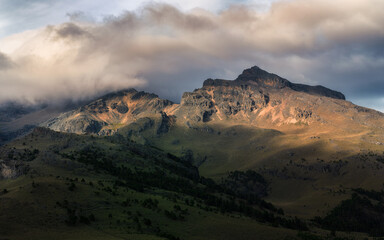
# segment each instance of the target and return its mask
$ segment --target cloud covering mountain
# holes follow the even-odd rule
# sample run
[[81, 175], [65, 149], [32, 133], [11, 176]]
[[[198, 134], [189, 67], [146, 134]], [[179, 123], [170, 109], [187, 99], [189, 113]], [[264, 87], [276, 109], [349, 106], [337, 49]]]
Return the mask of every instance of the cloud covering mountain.
[[151, 3], [132, 11], [127, 11], [119, 15], [106, 17], [101, 21], [96, 21], [86, 17], [86, 13], [70, 13], [70, 21], [20, 33], [0, 39], [0, 102], [12, 100], [29, 102], [58, 101], [69, 98], [84, 99], [112, 90], [133, 87], [158, 93], [163, 97], [178, 101], [182, 92], [198, 87], [206, 78], [214, 76], [231, 79], [243, 68], [255, 64], [274, 72], [279, 72], [293, 82], [324, 85], [344, 92], [348, 98], [357, 103], [383, 110], [384, 102], [383, 96], [384, 92], [384, 28], [384, 2], [379, 0], [336, 1], [324, 0], [277, 1], [266, 11], [244, 5], [234, 5], [217, 12], [197, 8], [190, 10], [183, 10], [167, 4]]

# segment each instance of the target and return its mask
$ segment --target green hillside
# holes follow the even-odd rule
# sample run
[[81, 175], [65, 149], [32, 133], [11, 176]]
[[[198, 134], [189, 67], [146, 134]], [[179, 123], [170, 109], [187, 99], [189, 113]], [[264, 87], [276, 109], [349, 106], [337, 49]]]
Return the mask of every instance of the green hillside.
[[[241, 171], [230, 171], [215, 181], [201, 176], [197, 168], [192, 163], [196, 164], [194, 152], [187, 152], [178, 157], [158, 147], [136, 143], [129, 137], [119, 134], [109, 137], [101, 137], [61, 133], [38, 127], [31, 134], [7, 144], [0, 149], [1, 169], [0, 192], [0, 235], [6, 239], [219, 239], [364, 239], [370, 236], [381, 236], [380, 223], [374, 221], [378, 216], [371, 211], [383, 208], [381, 192], [358, 189], [343, 189], [324, 195], [314, 192], [314, 198], [321, 196], [323, 201], [331, 201], [333, 205], [328, 204], [324, 212], [304, 217], [302, 213], [312, 208], [305, 206], [294, 215], [293, 210], [277, 201], [269, 203], [278, 189], [286, 194], [289, 189], [284, 189], [284, 182], [280, 185], [266, 173], [251, 170]], [[268, 137], [280, 137], [280, 132], [266, 130], [259, 130], [259, 138]], [[240, 128], [235, 128], [236, 135], [255, 134]], [[370, 223], [357, 227], [353, 223], [361, 220]], [[350, 223], [336, 225], [347, 215]], [[165, 136], [159, 138], [157, 144], [163, 138], [164, 148], [167, 143]], [[353, 209], [352, 213], [346, 213], [344, 209]], [[289, 182], [298, 180], [287, 179], [289, 188]], [[209, 138], [202, 138], [209, 142]], [[352, 204], [353, 208], [347, 208]]]
[[1, 193], [0, 234], [5, 239], [183, 239], [255, 239], [280, 239], [286, 236], [296, 237], [298, 231], [307, 229], [307, 223], [289, 216], [284, 216], [282, 211], [254, 195], [236, 192], [222, 184], [216, 184], [211, 180], [200, 176], [196, 168], [189, 163], [159, 149], [134, 143], [119, 135], [112, 137], [98, 137], [59, 133], [40, 128], [32, 133], [1, 148], [2, 173], [16, 174], [13, 178], [0, 180]]
[[307, 128], [290, 133], [285, 133], [274, 130], [243, 126], [205, 124], [198, 127], [188, 128], [174, 124], [166, 134], [155, 134], [156, 126], [147, 128], [143, 119], [118, 131], [123, 135], [149, 145], [153, 145], [170, 152], [196, 165], [203, 176], [212, 178], [219, 182], [227, 176], [229, 172], [237, 170], [242, 171], [252, 170], [262, 175], [269, 184], [266, 199], [289, 214], [298, 216], [309, 220], [319, 216], [325, 216], [342, 201], [348, 199], [354, 193], [353, 189], [358, 188], [379, 191], [383, 190], [384, 176], [384, 166], [382, 146], [370, 144], [370, 138], [375, 139], [375, 135], [350, 138], [346, 135], [324, 134], [312, 135], [315, 130]]

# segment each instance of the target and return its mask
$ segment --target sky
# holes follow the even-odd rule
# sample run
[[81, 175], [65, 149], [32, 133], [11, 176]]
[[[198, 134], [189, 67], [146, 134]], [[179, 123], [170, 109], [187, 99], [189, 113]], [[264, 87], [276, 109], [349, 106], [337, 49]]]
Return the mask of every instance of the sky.
[[183, 92], [201, 87], [203, 81], [208, 78], [234, 79], [245, 69], [255, 65], [286, 78], [292, 82], [324, 86], [343, 92], [349, 101], [384, 112], [384, 0], [241, 0], [199, 0], [195, 1], [169, 0], [160, 1], [42, 0], [0, 0], [0, 103], [15, 101], [25, 103], [58, 102], [69, 99], [80, 100], [88, 99], [107, 92], [131, 87], [155, 93], [162, 97], [178, 102]]

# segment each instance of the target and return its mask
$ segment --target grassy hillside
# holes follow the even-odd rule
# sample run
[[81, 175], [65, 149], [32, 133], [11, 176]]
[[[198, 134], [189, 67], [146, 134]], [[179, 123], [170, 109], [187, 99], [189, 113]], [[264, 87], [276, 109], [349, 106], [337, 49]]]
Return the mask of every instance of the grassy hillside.
[[111, 137], [97, 137], [58, 133], [40, 128], [25, 137], [8, 144], [0, 149], [0, 154], [2, 161], [2, 177], [11, 176], [13, 177], [0, 180], [0, 235], [6, 239], [197, 239], [256, 239], [281, 239], [290, 235], [295, 240], [299, 231], [306, 230], [307, 223], [283, 214], [279, 209], [255, 196], [239, 193], [200, 176], [196, 168], [184, 160], [155, 148], [134, 143], [118, 135]]
[[[99, 137], [60, 133], [38, 127], [33, 133], [14, 141], [0, 148], [1, 169], [0, 192], [0, 235], [6, 239], [225, 239], [366, 239], [370, 236], [381, 236], [380, 224], [375, 224], [376, 214], [369, 214], [374, 209], [379, 209], [381, 205], [382, 192], [351, 189], [339, 185], [339, 189], [316, 191], [308, 187], [308, 171], [311, 161], [293, 162], [287, 167], [291, 174], [302, 174], [295, 177], [287, 174], [283, 177], [278, 173], [269, 173], [260, 168], [256, 171], [231, 171], [214, 181], [209, 178], [200, 176], [198, 169], [192, 163], [197, 163], [195, 152], [185, 151], [178, 157], [157, 147], [139, 144], [120, 134], [109, 137]], [[360, 212], [369, 213], [362, 216], [365, 222], [372, 221], [373, 225], [365, 225], [360, 228], [332, 224], [346, 217], [343, 211], [351, 200], [355, 205], [354, 212], [350, 213], [348, 219], [360, 221]], [[320, 213], [311, 205], [289, 207], [289, 203], [282, 204], [289, 196], [297, 204], [319, 198], [325, 206]], [[230, 138], [229, 132], [237, 136], [258, 135], [239, 127], [232, 129], [221, 129]], [[342, 167], [338, 169], [333, 169], [343, 163], [329, 164], [327, 177], [334, 175], [328, 182], [339, 181], [337, 171], [345, 171]], [[258, 133], [260, 144], [263, 138], [282, 137], [282, 133], [261, 129]], [[366, 171], [374, 156], [362, 155], [360, 160], [365, 163], [362, 172]], [[352, 193], [371, 197], [371, 205], [365, 201], [357, 201]], [[304, 200], [294, 195], [305, 192], [314, 194], [308, 199]], [[198, 144], [207, 143], [209, 131], [203, 141], [194, 143]], [[167, 141], [164, 135], [159, 137], [166, 146]], [[309, 180], [310, 184], [319, 184], [320, 180], [315, 181]], [[297, 190], [291, 189], [295, 183]], [[280, 200], [278, 194], [283, 196]]]
[[230, 172], [235, 170], [244, 171], [251, 169], [262, 175], [269, 184], [266, 199], [284, 210], [287, 214], [299, 216], [308, 219], [318, 216], [324, 216], [342, 201], [350, 197], [354, 188], [360, 188], [379, 191], [383, 190], [384, 176], [383, 146], [379, 144], [381, 140], [379, 136], [373, 132], [363, 133], [346, 132], [338, 135], [306, 127], [293, 129], [287, 129], [283, 132], [274, 130], [243, 126], [205, 124], [200, 126], [187, 127], [174, 124], [166, 134], [156, 134], [156, 125], [148, 127], [143, 119], [127, 127], [120, 129], [121, 134], [130, 138], [165, 150], [195, 164], [203, 176], [213, 178], [218, 182]]

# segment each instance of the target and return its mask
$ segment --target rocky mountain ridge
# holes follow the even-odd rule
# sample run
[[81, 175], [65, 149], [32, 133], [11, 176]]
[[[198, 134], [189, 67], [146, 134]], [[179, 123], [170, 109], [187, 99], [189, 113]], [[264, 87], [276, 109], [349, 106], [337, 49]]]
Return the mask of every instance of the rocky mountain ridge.
[[382, 113], [355, 105], [345, 100], [345, 96], [341, 93], [321, 86], [311, 86], [300, 84], [295, 84], [274, 74], [269, 73], [255, 66], [245, 70], [234, 80], [208, 79], [204, 82], [203, 87], [183, 94], [180, 104], [176, 104], [168, 100], [162, 99], [154, 94], [139, 92], [133, 89], [124, 90], [106, 95], [97, 100], [77, 109], [50, 120], [42, 125], [57, 131], [79, 133], [91, 133], [101, 135], [110, 135], [114, 133], [120, 128], [143, 118], [158, 119], [158, 132], [165, 132], [171, 124], [178, 124], [188, 127], [201, 124], [230, 124], [235, 125], [240, 124], [280, 130], [289, 127], [303, 127], [311, 125], [326, 126], [331, 129], [348, 126], [376, 125], [375, 121], [384, 119]]
[[215, 79], [208, 79], [203, 83], [203, 87], [216, 86], [237, 86], [242, 85], [246, 86], [251, 85], [255, 86], [259, 88], [272, 88], [281, 89], [286, 87], [299, 92], [305, 92], [314, 95], [323, 96], [332, 98], [345, 100], [345, 96], [341, 93], [319, 85], [317, 86], [311, 86], [303, 84], [296, 84], [289, 81], [275, 74], [270, 73], [256, 66], [245, 70], [233, 81], [229, 80]]

